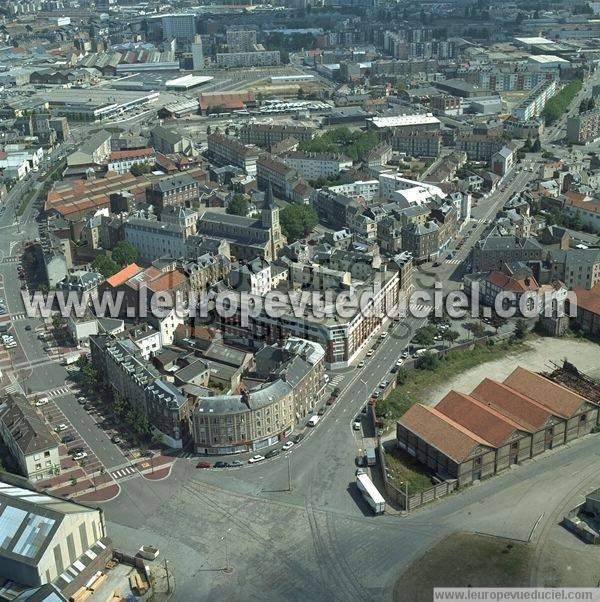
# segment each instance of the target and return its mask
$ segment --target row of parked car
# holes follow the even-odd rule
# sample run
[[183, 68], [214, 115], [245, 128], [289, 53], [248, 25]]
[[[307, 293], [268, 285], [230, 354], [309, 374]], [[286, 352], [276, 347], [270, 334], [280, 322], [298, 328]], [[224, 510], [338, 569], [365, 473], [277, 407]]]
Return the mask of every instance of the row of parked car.
[[[294, 445], [299, 443], [304, 437], [304, 435], [300, 433], [291, 440], [285, 442], [281, 448], [274, 448], [263, 455], [261, 454], [256, 454], [247, 460], [248, 465], [258, 463], [270, 458], [278, 456], [281, 452], [290, 450]], [[244, 461], [237, 459], [230, 461], [218, 461], [213, 464], [205, 460], [202, 460], [197, 463], [196, 467], [201, 469], [214, 468], [228, 468], [239, 467], [245, 465]]]

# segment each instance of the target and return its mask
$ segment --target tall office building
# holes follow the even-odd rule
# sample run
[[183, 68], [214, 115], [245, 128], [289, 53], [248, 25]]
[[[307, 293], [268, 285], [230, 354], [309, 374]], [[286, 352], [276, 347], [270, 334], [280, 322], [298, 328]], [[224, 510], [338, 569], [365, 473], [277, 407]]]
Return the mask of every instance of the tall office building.
[[257, 33], [255, 30], [245, 29], [233, 29], [233, 28], [226, 31], [228, 51], [232, 53], [251, 52], [255, 50], [255, 46], [257, 42]]
[[172, 14], [162, 16], [163, 40], [175, 39], [179, 42], [191, 42], [194, 38], [196, 34], [196, 16], [193, 14]]
[[192, 67], [194, 71], [202, 70], [204, 67], [204, 60], [202, 40], [200, 35], [196, 35], [192, 44], [191, 45], [192, 63]]

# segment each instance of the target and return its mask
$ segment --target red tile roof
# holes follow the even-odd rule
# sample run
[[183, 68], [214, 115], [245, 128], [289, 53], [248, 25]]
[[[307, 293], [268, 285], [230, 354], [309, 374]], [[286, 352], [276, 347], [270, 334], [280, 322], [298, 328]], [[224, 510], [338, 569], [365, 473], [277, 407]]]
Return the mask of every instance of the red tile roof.
[[127, 266], [106, 280], [111, 287], [115, 287], [119, 286], [135, 275], [143, 270], [137, 264], [133, 263]]
[[568, 419], [579, 413], [583, 405], [590, 402], [577, 393], [540, 375], [518, 366], [504, 381], [506, 385], [548, 408], [552, 414]]
[[596, 284], [592, 289], [574, 288], [572, 292], [576, 295], [577, 303], [577, 307], [597, 315], [600, 315], [600, 284]]
[[491, 444], [461, 425], [452, 420], [434, 408], [415, 403], [401, 418], [399, 423], [423, 440], [458, 463], [463, 462], [478, 446], [493, 447]]
[[497, 271], [491, 271], [486, 279], [491, 283], [501, 288], [506, 291], [520, 292], [535, 291], [539, 289], [539, 286], [535, 278], [532, 276], [516, 279], [501, 272]]
[[522, 428], [517, 422], [502, 414], [492, 407], [468, 395], [455, 391], [451, 391], [436, 405], [435, 409], [497, 447], [501, 447], [508, 438]]

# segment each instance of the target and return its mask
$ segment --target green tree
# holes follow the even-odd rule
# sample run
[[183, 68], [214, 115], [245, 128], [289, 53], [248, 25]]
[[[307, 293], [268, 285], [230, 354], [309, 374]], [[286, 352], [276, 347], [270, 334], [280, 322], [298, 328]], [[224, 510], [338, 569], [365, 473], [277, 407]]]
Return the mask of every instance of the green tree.
[[485, 327], [483, 325], [480, 321], [476, 321], [465, 325], [472, 333], [475, 338], [480, 338], [484, 335], [485, 331]]
[[309, 205], [291, 204], [284, 208], [280, 215], [280, 220], [283, 233], [287, 237], [290, 242], [297, 240], [306, 236], [313, 230], [318, 223], [318, 217], [314, 209]]
[[443, 340], [447, 342], [449, 346], [458, 339], [460, 335], [457, 331], [449, 329], [446, 329], [442, 334], [442, 336]]
[[439, 364], [439, 359], [436, 353], [429, 351], [422, 355], [418, 363], [418, 368], [424, 370], [434, 371], [438, 368]]
[[152, 165], [146, 161], [141, 163], [135, 163], [131, 166], [130, 171], [131, 174], [137, 177], [149, 173], [152, 169]]
[[537, 136], [532, 146], [531, 147], [531, 151], [536, 153], [541, 151], [541, 142], [539, 136]]
[[228, 205], [226, 209], [226, 213], [229, 214], [242, 216], [246, 216], [248, 212], [249, 206], [249, 202], [244, 196], [240, 194], [236, 194], [233, 198]]
[[91, 265], [92, 270], [98, 272], [107, 279], [118, 271], [119, 271], [119, 267], [116, 262], [105, 254], [98, 255], [92, 262]]
[[413, 338], [413, 344], [421, 345], [425, 347], [429, 347], [433, 345], [435, 341], [436, 329], [432, 325], [428, 325], [423, 327], [419, 329]]
[[134, 263], [138, 257], [138, 250], [130, 243], [126, 241], [120, 241], [114, 248], [111, 255], [113, 261], [121, 267]]
[[408, 378], [408, 371], [406, 367], [400, 367], [397, 372], [396, 375], [396, 381], [397, 385], [401, 386], [405, 384], [407, 382]]
[[491, 326], [495, 329], [496, 334], [498, 334], [499, 329], [507, 323], [507, 319], [501, 316], [496, 312], [494, 312], [490, 318], [490, 322]]
[[523, 319], [519, 319], [516, 321], [514, 335], [516, 339], [523, 340], [526, 336], [528, 331], [528, 327], [527, 322]]
[[89, 360], [87, 356], [88, 355], [83, 354], [79, 356], [80, 357], [76, 360], [75, 365], [81, 370], [82, 370], [87, 366], [89, 365]]

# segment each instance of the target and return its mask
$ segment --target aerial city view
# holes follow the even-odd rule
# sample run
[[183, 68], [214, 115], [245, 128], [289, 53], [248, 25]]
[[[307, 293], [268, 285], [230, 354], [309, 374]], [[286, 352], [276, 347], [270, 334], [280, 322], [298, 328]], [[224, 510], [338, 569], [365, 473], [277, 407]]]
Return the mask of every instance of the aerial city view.
[[0, 0], [0, 602], [240, 601], [407, 602], [459, 600], [600, 600], [600, 1], [279, 0]]

